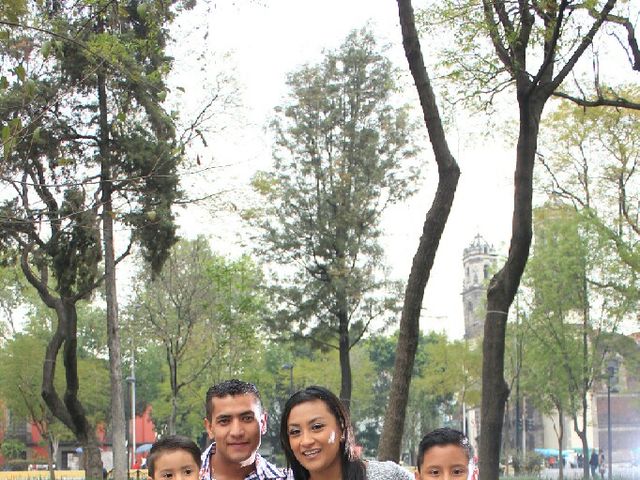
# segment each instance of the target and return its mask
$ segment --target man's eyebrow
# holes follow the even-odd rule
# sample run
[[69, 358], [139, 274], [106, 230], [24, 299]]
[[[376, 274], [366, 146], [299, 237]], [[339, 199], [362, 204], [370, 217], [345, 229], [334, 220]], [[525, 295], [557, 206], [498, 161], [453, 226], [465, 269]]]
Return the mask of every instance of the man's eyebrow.
[[222, 413], [218, 415], [215, 416], [215, 419], [227, 419], [231, 418], [235, 416], [238, 417], [250, 415], [255, 416], [255, 412], [252, 410], [248, 410], [246, 411], [240, 412], [236, 414]]

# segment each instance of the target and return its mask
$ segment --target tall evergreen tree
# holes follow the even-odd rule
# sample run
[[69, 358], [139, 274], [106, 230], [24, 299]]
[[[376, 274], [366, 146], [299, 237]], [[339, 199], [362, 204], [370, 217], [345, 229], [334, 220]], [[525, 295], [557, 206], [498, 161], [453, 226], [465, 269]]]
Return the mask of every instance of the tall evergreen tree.
[[274, 153], [275, 164], [272, 172], [259, 174], [253, 183], [269, 204], [262, 224], [266, 258], [283, 266], [275, 291], [281, 308], [278, 319], [290, 324], [296, 335], [314, 341], [315, 345], [339, 350], [341, 373], [340, 397], [348, 404], [351, 398], [352, 384], [349, 352], [365, 333], [372, 321], [394, 310], [397, 294], [392, 291], [381, 267], [383, 254], [379, 244], [381, 214], [387, 206], [405, 198], [413, 192], [417, 174], [412, 164], [417, 152], [411, 141], [414, 129], [406, 106], [394, 106], [393, 95], [396, 88], [393, 68], [376, 43], [372, 33], [365, 29], [351, 33], [339, 50], [327, 52], [319, 64], [305, 66], [288, 77], [291, 92], [287, 103], [279, 108], [273, 124], [277, 142]]

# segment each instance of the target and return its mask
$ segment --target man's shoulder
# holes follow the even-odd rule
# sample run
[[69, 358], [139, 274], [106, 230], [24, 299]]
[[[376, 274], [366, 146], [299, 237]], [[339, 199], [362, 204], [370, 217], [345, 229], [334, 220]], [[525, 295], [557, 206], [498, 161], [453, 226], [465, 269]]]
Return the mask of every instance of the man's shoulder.
[[255, 473], [257, 478], [260, 480], [267, 480], [286, 479], [288, 475], [287, 469], [280, 468], [270, 462], [263, 457], [258, 454], [256, 458], [256, 469]]
[[201, 467], [199, 473], [199, 480], [211, 480], [210, 469], [210, 458], [212, 450], [215, 448], [215, 443], [212, 443], [205, 449], [201, 455]]

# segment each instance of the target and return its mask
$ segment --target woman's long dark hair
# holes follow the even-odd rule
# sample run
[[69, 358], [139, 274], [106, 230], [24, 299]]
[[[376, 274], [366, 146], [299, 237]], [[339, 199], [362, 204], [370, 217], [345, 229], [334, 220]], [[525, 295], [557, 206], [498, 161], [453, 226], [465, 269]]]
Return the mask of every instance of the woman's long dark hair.
[[310, 476], [309, 471], [298, 462], [291, 448], [288, 433], [288, 421], [291, 411], [295, 406], [305, 402], [320, 400], [324, 402], [335, 418], [343, 433], [343, 437], [340, 441], [339, 454], [341, 458], [342, 474], [342, 480], [366, 480], [366, 474], [365, 465], [356, 452], [356, 441], [348, 412], [339, 398], [326, 388], [319, 386], [310, 386], [293, 394], [286, 403], [281, 417], [280, 436], [280, 441], [286, 457], [288, 465], [292, 470], [295, 480], [308, 480]]

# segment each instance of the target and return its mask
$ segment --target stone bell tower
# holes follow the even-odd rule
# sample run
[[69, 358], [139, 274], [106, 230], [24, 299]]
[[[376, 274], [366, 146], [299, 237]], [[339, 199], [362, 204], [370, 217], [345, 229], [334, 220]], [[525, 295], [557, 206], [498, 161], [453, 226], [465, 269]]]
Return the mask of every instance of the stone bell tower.
[[494, 249], [481, 235], [477, 234], [472, 242], [463, 252], [464, 277], [462, 294], [465, 331], [465, 340], [475, 340], [481, 338], [483, 334], [484, 322], [484, 305], [488, 283], [494, 272], [497, 261], [497, 254]]

